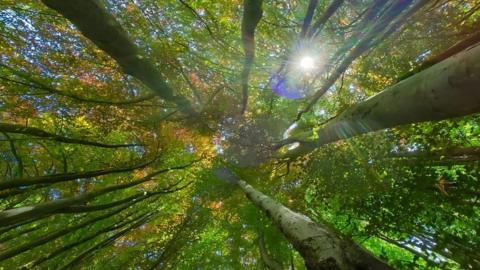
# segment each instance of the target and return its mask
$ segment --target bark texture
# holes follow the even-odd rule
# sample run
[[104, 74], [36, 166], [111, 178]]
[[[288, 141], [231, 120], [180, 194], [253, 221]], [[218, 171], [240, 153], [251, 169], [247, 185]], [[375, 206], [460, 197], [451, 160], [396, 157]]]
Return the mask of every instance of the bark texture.
[[369, 253], [358, 245], [351, 241], [340, 237], [326, 226], [323, 226], [314, 222], [306, 216], [295, 212], [270, 198], [252, 187], [242, 180], [238, 180], [237, 184], [254, 204], [265, 212], [269, 218], [271, 218], [276, 225], [294, 247], [302, 256], [308, 269], [313, 270], [342, 269], [393, 269], [386, 264]]
[[390, 87], [378, 94], [349, 108], [338, 116], [325, 124], [317, 133], [318, 139], [313, 141], [301, 143], [299, 147], [287, 154], [288, 158], [307, 153], [322, 145], [339, 140], [374, 131], [393, 127], [401, 125], [429, 121], [436, 121], [478, 113], [480, 109], [480, 46], [477, 44], [461, 52]]

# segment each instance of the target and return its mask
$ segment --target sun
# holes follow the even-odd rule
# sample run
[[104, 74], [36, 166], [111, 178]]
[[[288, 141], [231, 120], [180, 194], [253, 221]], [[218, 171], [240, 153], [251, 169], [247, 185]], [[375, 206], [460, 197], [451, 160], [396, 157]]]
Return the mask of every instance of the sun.
[[299, 64], [301, 69], [306, 70], [304, 71], [312, 70], [314, 68], [315, 64], [315, 62], [313, 58], [309, 56], [304, 56], [300, 59], [300, 63]]

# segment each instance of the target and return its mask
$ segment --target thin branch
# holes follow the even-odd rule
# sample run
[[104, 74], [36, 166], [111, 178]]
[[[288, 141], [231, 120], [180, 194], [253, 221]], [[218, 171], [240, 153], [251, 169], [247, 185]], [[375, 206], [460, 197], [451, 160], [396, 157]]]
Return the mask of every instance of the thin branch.
[[100, 170], [82, 172], [66, 173], [51, 175], [42, 176], [30, 178], [24, 178], [14, 179], [10, 181], [6, 181], [0, 182], [0, 190], [17, 187], [24, 187], [33, 185], [46, 184], [50, 184], [68, 181], [71, 180], [82, 179], [94, 177], [103, 175], [119, 173], [131, 171], [139, 169], [144, 168], [150, 165], [154, 162], [158, 160], [159, 157], [155, 157], [155, 158], [149, 161], [145, 162], [132, 166], [117, 168], [102, 169]]
[[[0, 67], [1, 66], [8, 69], [14, 74], [32, 83], [27, 83], [1, 76], [0, 75], [0, 79], [28, 87], [32, 87], [38, 89], [44, 90], [51, 94], [54, 94], [70, 98], [79, 101], [87, 103], [91, 103], [107, 105], [114, 105], [118, 106], [123, 105], [128, 105], [143, 102], [154, 98], [155, 94], [152, 93], [144, 96], [128, 100], [122, 101], [96, 100], [96, 99], [86, 98], [76, 94], [63, 91], [57, 89], [41, 82], [22, 72], [14, 69], [6, 65], [0, 63]], [[40, 94], [45, 95], [46, 93], [37, 93], [34, 95]]]
[[[14, 142], [8, 134], [4, 132], [1, 132], [6, 139], [8, 140], [10, 147], [10, 149], [16, 161], [17, 165], [17, 176], [20, 178], [24, 177], [23, 176], [24, 168], [22, 159], [18, 153], [14, 144]], [[0, 182], [0, 186], [2, 183], [4, 182]]]
[[[298, 121], [304, 113], [308, 112], [315, 104], [347, 69], [353, 61], [359, 57], [365, 52], [369, 50], [371, 43], [392, 19], [397, 17], [409, 5], [412, 0], [399, 0], [388, 9], [378, 21], [368, 32], [363, 39], [359, 41], [355, 47], [350, 51], [344, 59], [331, 73], [329, 77], [315, 93], [306, 107], [297, 114], [295, 121]], [[429, 0], [420, 0], [424, 2]]]
[[27, 127], [15, 124], [5, 123], [0, 122], [0, 132], [13, 133], [34, 136], [48, 139], [59, 142], [66, 143], [87, 145], [105, 148], [121, 148], [126, 147], [139, 146], [139, 144], [107, 144], [85, 140], [83, 139], [70, 138], [58, 135], [39, 129], [40, 128]]

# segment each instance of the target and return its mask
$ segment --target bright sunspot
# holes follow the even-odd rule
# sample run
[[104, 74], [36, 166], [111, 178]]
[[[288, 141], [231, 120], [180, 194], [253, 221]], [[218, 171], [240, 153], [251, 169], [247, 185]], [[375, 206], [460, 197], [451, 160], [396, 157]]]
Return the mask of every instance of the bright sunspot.
[[300, 63], [300, 67], [304, 70], [310, 70], [314, 68], [314, 59], [312, 57], [308, 56], [305, 56], [301, 58]]

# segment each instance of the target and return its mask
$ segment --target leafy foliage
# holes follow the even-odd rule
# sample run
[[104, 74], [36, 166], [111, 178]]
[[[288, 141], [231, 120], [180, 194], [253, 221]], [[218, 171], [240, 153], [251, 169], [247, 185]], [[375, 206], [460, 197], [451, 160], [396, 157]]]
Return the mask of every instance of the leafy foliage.
[[[69, 19], [40, 1], [4, 0], [0, 5], [0, 184], [12, 181], [37, 179], [42, 176], [65, 177], [62, 181], [26, 184], [0, 190], [0, 269], [245, 269], [261, 269], [267, 267], [261, 258], [258, 241], [262, 234], [269, 254], [287, 269], [305, 269], [303, 259], [266, 216], [246, 199], [243, 193], [216, 177], [212, 169], [227, 165], [249, 183], [288, 207], [332, 228], [345, 237], [350, 237], [397, 269], [480, 269], [480, 213], [479, 202], [480, 118], [476, 115], [433, 122], [413, 123], [322, 145], [303, 155], [284, 158], [296, 145], [315, 140], [323, 126], [342, 112], [432, 64], [427, 62], [461, 40], [478, 36], [480, 2], [476, 0], [436, 1], [313, 1], [306, 1], [172, 0], [91, 0], [113, 17], [136, 50], [142, 54], [133, 59], [121, 59], [107, 46], [102, 47]], [[147, 63], [153, 77], [172, 89], [171, 97], [146, 83], [153, 78], [141, 72], [132, 72], [124, 63]], [[249, 24], [248, 37], [241, 30], [245, 3], [260, 3], [261, 12], [253, 6], [256, 23]], [[311, 25], [317, 25], [317, 31], [300, 34], [309, 7], [314, 9]], [[298, 63], [305, 54], [313, 57], [315, 70], [303, 70]], [[371, 29], [378, 29], [362, 52], [354, 54]], [[87, 172], [123, 168], [121, 172], [105, 172], [92, 177], [81, 176]], [[27, 131], [27, 126], [54, 135], [42, 136]], [[298, 91], [293, 99], [280, 90], [291, 91]], [[352, 61], [342, 71], [341, 64], [350, 56]], [[16, 125], [17, 131], [8, 130], [2, 124]], [[317, 94], [322, 87], [328, 90], [324, 95]], [[418, 4], [418, 11], [406, 16]], [[148, 166], [132, 168], [149, 161]]]

